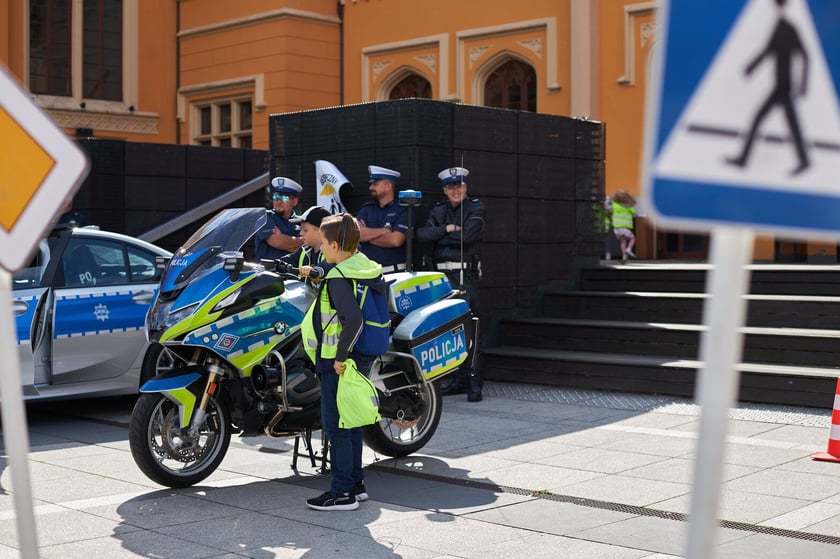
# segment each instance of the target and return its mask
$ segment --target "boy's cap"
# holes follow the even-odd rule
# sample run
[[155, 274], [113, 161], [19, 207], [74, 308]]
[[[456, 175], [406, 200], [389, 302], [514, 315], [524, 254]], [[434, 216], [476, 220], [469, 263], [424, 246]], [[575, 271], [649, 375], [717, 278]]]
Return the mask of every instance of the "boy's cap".
[[292, 223], [297, 224], [305, 222], [310, 224], [316, 227], [320, 227], [322, 220], [330, 215], [331, 215], [327, 210], [320, 206], [312, 206], [300, 215], [289, 220]]

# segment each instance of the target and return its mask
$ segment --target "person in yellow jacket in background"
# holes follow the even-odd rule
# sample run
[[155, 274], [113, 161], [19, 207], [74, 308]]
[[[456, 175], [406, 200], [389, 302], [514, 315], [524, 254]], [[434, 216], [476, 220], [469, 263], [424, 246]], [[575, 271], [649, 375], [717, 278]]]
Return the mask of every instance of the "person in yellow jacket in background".
[[612, 223], [615, 236], [619, 241], [622, 253], [622, 262], [627, 263], [627, 257], [636, 258], [633, 249], [635, 244], [634, 225], [635, 210], [636, 200], [624, 190], [619, 190], [614, 195], [612, 199]]
[[[322, 254], [327, 263], [323, 267], [324, 272], [318, 296], [308, 311], [301, 326], [304, 348], [313, 362], [321, 385], [321, 419], [322, 427], [330, 442], [331, 482], [330, 490], [317, 497], [307, 500], [307, 505], [316, 510], [356, 510], [360, 502], [368, 499], [362, 466], [362, 428], [344, 429], [338, 427], [339, 417], [336, 400], [339, 376], [347, 369], [346, 360], [353, 359], [360, 373], [367, 375], [376, 356], [359, 353], [353, 348], [362, 332], [364, 320], [362, 311], [356, 296], [356, 283], [362, 283], [375, 290], [387, 290], [387, 284], [382, 276], [382, 267], [359, 251], [360, 229], [358, 222], [349, 214], [326, 216], [320, 226]], [[302, 267], [301, 275], [310, 275], [311, 267]]]

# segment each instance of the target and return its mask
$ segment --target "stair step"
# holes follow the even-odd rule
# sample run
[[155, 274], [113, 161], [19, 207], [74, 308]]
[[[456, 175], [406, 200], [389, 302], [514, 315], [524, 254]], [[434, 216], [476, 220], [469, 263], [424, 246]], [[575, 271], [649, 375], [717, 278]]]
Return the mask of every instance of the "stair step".
[[[690, 324], [702, 322], [703, 307], [708, 295], [704, 293], [634, 292], [602, 292], [579, 291], [573, 292], [546, 293], [543, 302], [543, 314], [548, 317], [599, 320], [641, 321]], [[758, 327], [782, 327], [840, 329], [840, 297], [829, 296], [779, 295], [751, 295], [745, 297], [747, 304], [747, 325]]]
[[[499, 346], [482, 350], [482, 356], [490, 355], [508, 357], [519, 357], [524, 356], [546, 360], [559, 361], [578, 361], [622, 365], [627, 364], [649, 366], [659, 366], [697, 370], [703, 365], [700, 360], [633, 355], [567, 351], [531, 348], [516, 346]], [[736, 370], [743, 373], [749, 372], [770, 375], [784, 375], [793, 374], [801, 376], [828, 378], [835, 380], [840, 376], [840, 367], [810, 367], [761, 363], [740, 363], [736, 365]]]
[[[706, 275], [713, 266], [707, 263], [637, 262], [626, 265], [603, 261], [599, 268], [588, 268], [581, 271], [580, 287], [585, 290], [610, 291], [646, 291], [705, 292]], [[750, 271], [750, 293], [757, 294], [840, 295], [840, 266], [834, 265], [770, 264], [755, 264], [747, 267]]]
[[[698, 370], [703, 366], [699, 360], [619, 354], [565, 351], [505, 346], [482, 350], [484, 376], [491, 380], [515, 381], [569, 387], [631, 391], [693, 397]], [[756, 363], [741, 363], [736, 366], [739, 376], [739, 399], [757, 402], [832, 408], [836, 382], [840, 374], [840, 368], [810, 367]]]
[[[683, 358], [696, 358], [702, 333], [708, 329], [703, 325], [547, 318], [505, 319], [499, 325], [500, 335], [507, 345], [573, 351], [604, 352], [668, 356]], [[840, 330], [781, 327], [741, 327], [744, 337], [744, 360], [757, 362], [798, 363], [811, 366], [832, 366], [840, 363]]]
[[[514, 323], [532, 324], [536, 326], [549, 325], [584, 326], [589, 327], [665, 331], [702, 332], [707, 329], [706, 325], [674, 323], [606, 320], [571, 319], [551, 317], [533, 317], [529, 318], [507, 319], [501, 322], [506, 323]], [[822, 338], [840, 338], [840, 329], [799, 328], [791, 327], [756, 327], [746, 326], [739, 329], [745, 334], [776, 336], [796, 336]]]

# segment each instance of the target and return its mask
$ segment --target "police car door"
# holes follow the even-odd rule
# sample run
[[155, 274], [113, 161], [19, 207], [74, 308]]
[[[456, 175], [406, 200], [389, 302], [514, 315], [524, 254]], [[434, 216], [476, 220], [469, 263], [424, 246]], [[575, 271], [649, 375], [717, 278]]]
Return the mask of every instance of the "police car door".
[[18, 352], [23, 385], [26, 394], [26, 388], [43, 381], [50, 374], [48, 369], [50, 350], [49, 312], [52, 307], [52, 291], [50, 287], [50, 279], [57, 263], [49, 267], [50, 255], [55, 253], [56, 244], [59, 244], [58, 236], [53, 236], [40, 242], [33, 258], [27, 267], [15, 274], [12, 279], [12, 302], [15, 321]]
[[73, 236], [62, 256], [63, 286], [56, 289], [54, 300], [52, 370], [51, 385], [93, 381], [121, 376], [129, 372], [138, 373], [146, 343], [144, 328], [145, 316], [157, 285], [153, 254], [144, 254], [146, 276], [137, 277], [136, 268], [128, 265], [136, 260], [136, 253], [145, 252], [119, 241], [93, 237]]

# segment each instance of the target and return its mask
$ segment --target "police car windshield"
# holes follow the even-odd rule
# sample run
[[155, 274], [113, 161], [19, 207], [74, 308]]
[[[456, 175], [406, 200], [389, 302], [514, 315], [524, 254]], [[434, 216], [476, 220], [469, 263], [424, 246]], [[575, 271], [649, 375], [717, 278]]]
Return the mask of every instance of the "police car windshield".
[[262, 208], [235, 208], [221, 211], [191, 236], [178, 252], [178, 254], [195, 254], [209, 247], [218, 246], [223, 252], [239, 251], [252, 236], [266, 224], [266, 210]]

